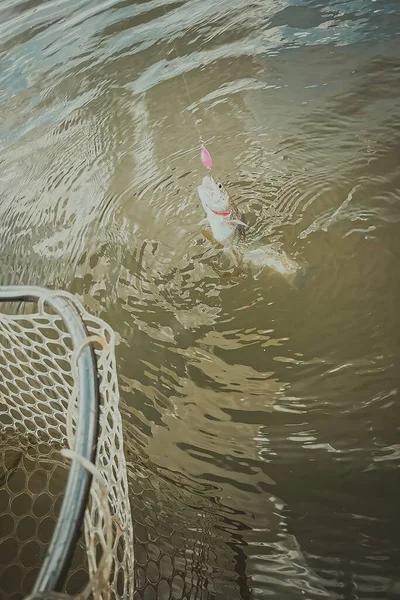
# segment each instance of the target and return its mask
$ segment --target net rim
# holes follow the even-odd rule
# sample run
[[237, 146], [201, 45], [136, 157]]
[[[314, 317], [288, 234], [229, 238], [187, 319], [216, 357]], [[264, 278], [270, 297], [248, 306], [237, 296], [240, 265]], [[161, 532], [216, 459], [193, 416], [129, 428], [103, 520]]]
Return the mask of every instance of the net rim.
[[[99, 392], [97, 364], [93, 347], [85, 342], [88, 338], [89, 334], [74, 297], [70, 294], [36, 286], [0, 286], [0, 302], [22, 302], [35, 304], [44, 313], [46, 304], [62, 319], [71, 337], [73, 349], [77, 353], [76, 366], [79, 382], [78, 407], [78, 416], [73, 449], [75, 454], [93, 463], [95, 462], [99, 424]], [[33, 589], [31, 593], [55, 592], [60, 591], [66, 579], [77, 543], [80, 536], [92, 481], [92, 473], [76, 458], [72, 457], [70, 468], [60, 511], [52, 537]]]

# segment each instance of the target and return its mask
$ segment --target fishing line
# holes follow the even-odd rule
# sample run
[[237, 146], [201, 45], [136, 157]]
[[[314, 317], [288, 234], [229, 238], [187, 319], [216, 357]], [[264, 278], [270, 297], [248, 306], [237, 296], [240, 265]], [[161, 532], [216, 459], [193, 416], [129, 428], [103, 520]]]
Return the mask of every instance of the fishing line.
[[[195, 123], [198, 132], [200, 145], [200, 158], [201, 162], [206, 169], [211, 173], [212, 163], [212, 158], [209, 152], [205, 146], [205, 143], [201, 134], [200, 126], [202, 119], [198, 118], [200, 119], [196, 119]], [[191, 97], [184, 72], [182, 72], [182, 76], [186, 92], [189, 102], [189, 106], [193, 105]], [[179, 61], [180, 56], [179, 55], [173, 38], [171, 41], [176, 58]], [[167, 16], [165, 5], [164, 6], [164, 15]]]

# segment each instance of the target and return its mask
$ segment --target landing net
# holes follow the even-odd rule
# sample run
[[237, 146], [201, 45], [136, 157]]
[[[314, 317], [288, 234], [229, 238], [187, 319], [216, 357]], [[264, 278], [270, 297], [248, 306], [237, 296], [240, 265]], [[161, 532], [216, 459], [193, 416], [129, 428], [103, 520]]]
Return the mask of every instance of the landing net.
[[122, 432], [114, 347], [114, 332], [105, 322], [88, 314], [72, 295], [38, 288], [0, 287], [0, 597], [5, 600], [59, 598], [72, 596], [78, 599], [129, 599], [133, 597], [133, 540]]

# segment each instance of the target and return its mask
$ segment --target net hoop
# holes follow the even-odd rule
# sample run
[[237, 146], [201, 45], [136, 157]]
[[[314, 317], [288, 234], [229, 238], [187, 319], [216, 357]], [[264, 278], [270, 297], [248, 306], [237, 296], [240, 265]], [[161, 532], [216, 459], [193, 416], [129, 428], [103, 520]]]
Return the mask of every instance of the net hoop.
[[[105, 573], [112, 577], [113, 563], [119, 539], [126, 543], [132, 536], [132, 525], [126, 486], [126, 475], [118, 476], [118, 481], [113, 481], [111, 471], [97, 465], [104, 440], [101, 436], [105, 428], [104, 387], [104, 369], [115, 371], [114, 349], [106, 339], [112, 331], [104, 322], [87, 314], [76, 299], [68, 293], [32, 286], [0, 286], [0, 321], [3, 315], [4, 302], [15, 308], [15, 303], [33, 303], [38, 311], [34, 316], [50, 315], [61, 319], [71, 343], [71, 371], [77, 384], [77, 392], [75, 402], [70, 401], [65, 418], [66, 433], [61, 454], [66, 458], [69, 468], [61, 505], [51, 538], [32, 590], [32, 597], [45, 598], [49, 594], [62, 592], [70, 569], [76, 548], [84, 530], [86, 542], [93, 545], [93, 534], [97, 529], [103, 537], [103, 558], [99, 563], [91, 550], [89, 558], [89, 586], [85, 593], [92, 593], [94, 598], [130, 598], [133, 593], [133, 556], [130, 552], [120, 560], [127, 579], [122, 597], [115, 589], [111, 592], [112, 582], [100, 579]], [[119, 461], [123, 460], [121, 419], [118, 410], [119, 390], [114, 387], [117, 411], [113, 432], [118, 436]], [[115, 485], [123, 490], [123, 508], [116, 514]], [[92, 519], [98, 519], [98, 508], [88, 509], [89, 498], [109, 516], [95, 524]], [[119, 523], [117, 535], [112, 530], [111, 523]], [[110, 400], [108, 392], [106, 409], [110, 411]], [[93, 323], [101, 330], [100, 336], [94, 329]], [[72, 423], [72, 407], [74, 411], [74, 427]], [[115, 553], [112, 559], [111, 550]], [[102, 353], [106, 355], [106, 362]]]

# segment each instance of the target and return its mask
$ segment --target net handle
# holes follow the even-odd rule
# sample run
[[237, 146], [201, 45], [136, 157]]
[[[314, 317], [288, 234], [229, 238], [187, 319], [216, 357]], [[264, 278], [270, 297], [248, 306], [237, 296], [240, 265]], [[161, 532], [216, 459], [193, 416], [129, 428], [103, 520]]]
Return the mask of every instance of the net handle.
[[[61, 317], [71, 337], [74, 352], [81, 348], [77, 360], [79, 379], [78, 413], [73, 452], [91, 462], [95, 461], [96, 448], [99, 425], [99, 395], [97, 365], [94, 351], [91, 345], [83, 343], [90, 336], [73, 300], [73, 296], [34, 286], [0, 286], [0, 302], [31, 302], [42, 305], [46, 304]], [[52, 538], [33, 589], [33, 593], [60, 591], [67, 577], [77, 542], [81, 533], [84, 515], [92, 481], [92, 475], [78, 460], [73, 458], [66, 485], [63, 500]]]

